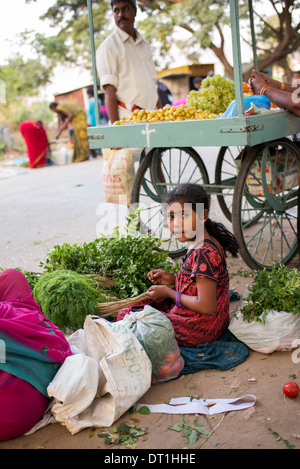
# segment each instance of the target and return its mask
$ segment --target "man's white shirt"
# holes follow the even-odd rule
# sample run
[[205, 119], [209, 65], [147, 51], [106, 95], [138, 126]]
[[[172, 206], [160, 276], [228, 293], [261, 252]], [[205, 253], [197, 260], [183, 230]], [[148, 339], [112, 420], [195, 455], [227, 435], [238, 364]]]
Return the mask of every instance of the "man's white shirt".
[[132, 106], [135, 105], [148, 110], [155, 109], [158, 100], [157, 87], [157, 76], [149, 45], [137, 31], [137, 39], [134, 41], [132, 37], [116, 26], [114, 32], [97, 48], [96, 57], [97, 70], [100, 80], [100, 84], [102, 88], [108, 84], [113, 85], [116, 89], [117, 100], [125, 103], [127, 110], [119, 106], [119, 112], [120, 116], [129, 116], [132, 112]]

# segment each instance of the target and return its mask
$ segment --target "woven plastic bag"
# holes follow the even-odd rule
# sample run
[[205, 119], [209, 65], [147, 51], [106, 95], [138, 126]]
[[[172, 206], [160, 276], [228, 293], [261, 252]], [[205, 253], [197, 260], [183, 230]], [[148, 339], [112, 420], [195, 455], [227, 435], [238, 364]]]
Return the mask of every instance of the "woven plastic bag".
[[124, 148], [120, 149], [114, 149], [106, 148], [102, 150], [104, 161], [102, 176], [102, 183], [105, 195], [105, 200], [106, 202], [130, 206], [130, 198], [134, 175], [134, 167], [132, 155], [132, 150]]
[[97, 427], [110, 426], [138, 401], [151, 386], [151, 363], [143, 348], [132, 332], [121, 322], [111, 323], [102, 318], [95, 318], [87, 316], [83, 328], [75, 332], [69, 339], [73, 355], [67, 358], [50, 384], [47, 389], [49, 396], [55, 399], [51, 411], [56, 420], [67, 427], [71, 434], [75, 434], [85, 428], [93, 426]]
[[132, 311], [128, 314], [119, 322], [128, 327], [143, 346], [152, 364], [152, 384], [161, 383], [176, 378], [180, 373], [184, 366], [184, 361], [180, 353], [180, 350], [176, 340], [174, 330], [171, 322], [163, 313], [149, 305], [145, 305], [142, 311]]

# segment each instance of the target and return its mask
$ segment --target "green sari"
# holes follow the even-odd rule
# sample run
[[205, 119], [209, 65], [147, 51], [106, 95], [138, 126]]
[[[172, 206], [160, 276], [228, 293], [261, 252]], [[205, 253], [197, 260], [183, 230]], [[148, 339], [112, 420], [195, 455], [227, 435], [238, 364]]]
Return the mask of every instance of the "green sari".
[[61, 113], [64, 117], [69, 114], [73, 114], [72, 123], [74, 133], [73, 137], [74, 149], [74, 162], [80, 162], [89, 159], [89, 151], [87, 129], [87, 119], [86, 112], [78, 104], [71, 102], [63, 102], [57, 106], [56, 110]]

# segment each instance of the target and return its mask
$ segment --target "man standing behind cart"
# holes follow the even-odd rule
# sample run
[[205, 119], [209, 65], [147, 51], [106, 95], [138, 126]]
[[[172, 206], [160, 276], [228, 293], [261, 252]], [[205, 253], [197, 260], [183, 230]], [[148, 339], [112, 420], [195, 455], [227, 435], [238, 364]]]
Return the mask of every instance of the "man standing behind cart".
[[134, 23], [137, 10], [136, 5], [136, 0], [111, 0], [111, 5], [116, 27], [114, 31], [100, 46], [97, 51], [96, 57], [97, 69], [101, 85], [105, 93], [105, 101], [110, 124], [118, 120], [123, 116], [129, 116], [136, 109], [155, 109], [159, 103], [157, 84], [157, 76], [149, 45], [135, 28]]

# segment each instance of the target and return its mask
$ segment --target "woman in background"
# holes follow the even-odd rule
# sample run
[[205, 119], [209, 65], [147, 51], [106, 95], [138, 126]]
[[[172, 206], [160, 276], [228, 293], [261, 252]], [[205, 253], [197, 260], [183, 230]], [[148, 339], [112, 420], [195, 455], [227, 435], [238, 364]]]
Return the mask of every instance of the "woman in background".
[[58, 139], [63, 130], [67, 129], [72, 124], [73, 132], [74, 155], [73, 162], [81, 162], [89, 159], [89, 151], [87, 131], [87, 116], [85, 110], [81, 108], [78, 104], [71, 102], [66, 102], [60, 103], [54, 102], [50, 104], [50, 109], [58, 115], [59, 128], [55, 138]]
[[26, 144], [29, 161], [29, 167], [34, 168], [46, 166], [47, 162], [47, 158], [50, 154], [49, 143], [46, 132], [41, 122], [35, 121], [25, 121], [20, 124], [19, 128], [22, 135], [24, 139]]

